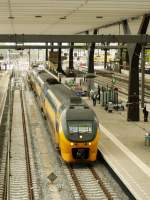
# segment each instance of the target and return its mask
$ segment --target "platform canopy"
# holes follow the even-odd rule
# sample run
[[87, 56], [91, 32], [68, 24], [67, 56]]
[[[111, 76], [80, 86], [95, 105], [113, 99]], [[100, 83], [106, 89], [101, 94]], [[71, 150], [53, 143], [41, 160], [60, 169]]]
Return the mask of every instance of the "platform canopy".
[[133, 33], [137, 32], [137, 28], [142, 15], [150, 12], [150, 0], [0, 0], [0, 34], [54, 34], [52, 35], [61, 34], [74, 34], [82, 32], [87, 30], [91, 30], [98, 27], [103, 27], [99, 32], [103, 34], [122, 34], [122, 28], [118, 25], [112, 27], [114, 28], [104, 28], [103, 26], [125, 19], [130, 19], [129, 21], [132, 25]]

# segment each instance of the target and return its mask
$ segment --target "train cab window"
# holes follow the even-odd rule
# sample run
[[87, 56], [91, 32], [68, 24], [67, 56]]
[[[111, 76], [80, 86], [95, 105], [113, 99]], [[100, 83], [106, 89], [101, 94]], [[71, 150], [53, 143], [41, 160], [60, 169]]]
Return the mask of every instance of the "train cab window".
[[68, 121], [68, 125], [69, 133], [71, 134], [75, 133], [79, 133], [83, 134], [92, 133], [93, 127], [93, 125], [92, 121]]

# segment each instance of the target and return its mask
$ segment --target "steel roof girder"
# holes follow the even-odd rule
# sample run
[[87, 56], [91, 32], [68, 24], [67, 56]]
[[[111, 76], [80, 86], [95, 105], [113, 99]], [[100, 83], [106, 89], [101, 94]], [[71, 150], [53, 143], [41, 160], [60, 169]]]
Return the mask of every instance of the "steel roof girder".
[[150, 35], [143, 34], [143, 35], [101, 35], [11, 35], [1, 34], [0, 37], [0, 42], [5, 42], [24, 43], [36, 43], [55, 42], [64, 42], [71, 43], [69, 42], [79, 43], [93, 43], [91, 42], [100, 43], [106, 43], [104, 42], [111, 43], [150, 43]]

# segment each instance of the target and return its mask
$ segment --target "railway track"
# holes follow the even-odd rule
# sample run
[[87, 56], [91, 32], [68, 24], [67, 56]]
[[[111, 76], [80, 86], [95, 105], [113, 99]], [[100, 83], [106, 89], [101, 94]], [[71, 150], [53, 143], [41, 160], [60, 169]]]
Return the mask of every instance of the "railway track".
[[[114, 85], [113, 87], [117, 87], [120, 94], [124, 96], [127, 100], [128, 92], [128, 81], [126, 78], [125, 80], [122, 78], [117, 79], [117, 77], [115, 78], [118, 80]], [[105, 87], [112, 87], [112, 77], [108, 77], [98, 76], [95, 80], [95, 82], [99, 84], [104, 86]], [[150, 88], [149, 84], [146, 84], [145, 89], [145, 102], [150, 102], [150, 92], [149, 88]], [[139, 93], [140, 95], [141, 93], [141, 88], [140, 86]], [[141, 99], [141, 94], [140, 97]], [[141, 84], [140, 85], [141, 87]]]
[[[98, 76], [94, 79], [94, 82], [99, 84], [105, 87], [110, 87], [108, 88], [112, 87], [112, 79], [114, 76], [116, 80], [117, 80], [115, 84], [114, 83], [113, 87], [117, 87], [119, 92], [123, 98], [127, 100], [128, 94], [128, 84], [129, 82], [128, 77], [127, 75], [119, 74], [112, 74], [114, 73], [110, 74], [112, 75], [105, 73], [105, 75], [101, 74], [96, 75]], [[145, 95], [145, 101], [146, 103], [150, 103], [150, 79], [145, 79], [145, 92], [144, 97]], [[141, 100], [141, 77], [139, 80], [139, 97]], [[85, 71], [84, 73], [86, 73]]]
[[11, 86], [10, 98], [8, 123], [9, 127], [9, 129], [7, 137], [7, 142], [5, 152], [6, 150], [5, 157], [6, 155], [5, 162], [6, 160], [4, 181], [3, 198], [1, 199], [7, 200], [5, 199], [18, 200], [22, 199], [27, 200], [33, 200], [35, 199], [34, 194], [34, 189], [32, 180], [31, 165], [31, 161], [33, 161], [33, 159], [31, 155], [31, 151], [29, 148], [27, 132], [26, 120], [24, 103], [22, 85], [18, 83], [19, 84]]
[[1, 105], [1, 109], [0, 126], [0, 199], [5, 199], [3, 198], [6, 184], [5, 181], [5, 170], [6, 164], [7, 150], [7, 146], [8, 132], [9, 132], [7, 123], [8, 119], [8, 115], [9, 109], [8, 111], [9, 103], [9, 96], [7, 92], [5, 95], [5, 97], [3, 97], [3, 101]]
[[27, 176], [28, 188], [29, 198], [30, 200], [34, 200], [33, 186], [32, 181], [31, 167], [30, 160], [29, 148], [28, 143], [28, 139], [27, 135], [26, 126], [25, 114], [23, 102], [23, 95], [21, 90], [20, 95], [21, 102], [22, 112], [22, 120], [23, 124], [24, 140], [25, 155], [26, 163]]
[[103, 180], [98, 174], [95, 169], [94, 164], [93, 165], [89, 164], [83, 164], [79, 163], [81, 164], [64, 164], [62, 165], [65, 173], [67, 177], [73, 193], [73, 195], [75, 199], [88, 200], [105, 199], [109, 200], [118, 199], [117, 195], [113, 190], [111, 186], [107, 180]]

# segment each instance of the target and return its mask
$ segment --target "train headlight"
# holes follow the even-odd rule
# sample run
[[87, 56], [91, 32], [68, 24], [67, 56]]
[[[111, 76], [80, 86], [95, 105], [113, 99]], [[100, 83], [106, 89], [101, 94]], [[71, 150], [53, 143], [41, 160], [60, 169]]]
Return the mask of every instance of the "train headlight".
[[80, 135], [79, 138], [82, 139], [83, 137], [84, 136]]
[[74, 144], [75, 143], [71, 142], [70, 145], [73, 146]]
[[89, 146], [91, 146], [91, 142], [89, 142]]

